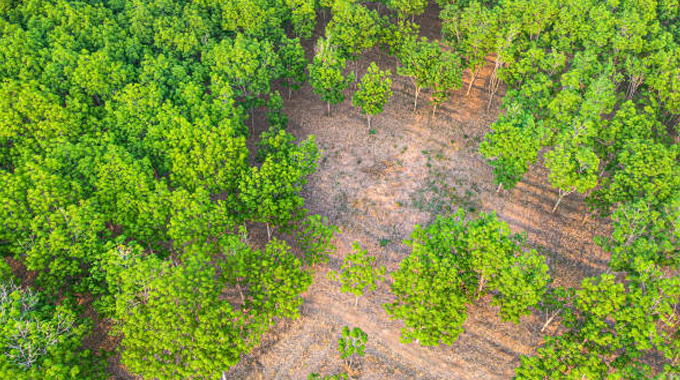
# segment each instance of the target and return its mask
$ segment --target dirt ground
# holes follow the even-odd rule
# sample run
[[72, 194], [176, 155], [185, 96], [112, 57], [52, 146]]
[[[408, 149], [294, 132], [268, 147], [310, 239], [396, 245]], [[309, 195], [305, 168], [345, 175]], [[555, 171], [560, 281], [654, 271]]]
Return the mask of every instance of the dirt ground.
[[[557, 198], [557, 191], [548, 185], [546, 169], [536, 164], [515, 189], [496, 192], [491, 168], [477, 151], [479, 143], [501, 110], [498, 95], [487, 113], [488, 93], [485, 88], [491, 69], [489, 64], [476, 80], [470, 95], [464, 96], [469, 77], [465, 75], [462, 88], [432, 116], [426, 93], [417, 112], [413, 113], [412, 85], [408, 79], [393, 76], [393, 96], [384, 113], [373, 119], [374, 133], [370, 133], [363, 115], [347, 101], [333, 108], [331, 117], [326, 115], [325, 106], [307, 85], [293, 95], [283, 106], [290, 118], [290, 131], [299, 138], [313, 134], [324, 153], [317, 172], [311, 178], [304, 192], [307, 208], [326, 217], [342, 229], [337, 238], [338, 251], [329, 264], [317, 267], [316, 280], [306, 295], [300, 320], [280, 322], [261, 346], [228, 372], [226, 379], [306, 379], [310, 373], [333, 374], [343, 370], [343, 363], [337, 352], [337, 340], [344, 325], [361, 327], [369, 336], [366, 355], [351, 373], [357, 379], [510, 379], [521, 354], [531, 354], [541, 342], [541, 316], [525, 317], [518, 325], [502, 322], [486, 298], [469, 308], [465, 331], [452, 346], [429, 348], [399, 342], [401, 322], [389, 320], [381, 304], [391, 301], [388, 278], [376, 291], [361, 298], [355, 310], [353, 296], [341, 293], [338, 285], [327, 280], [327, 271], [337, 268], [355, 240], [377, 257], [378, 263], [393, 272], [409, 251], [403, 243], [417, 224], [423, 225], [460, 207], [471, 213], [494, 211], [517, 232], [526, 231], [530, 243], [545, 254], [557, 284], [577, 285], [582, 278], [605, 271], [607, 258], [592, 241], [594, 235], [608, 233], [604, 221], [589, 219], [583, 222], [586, 210], [583, 197], [573, 194], [565, 198], [554, 215], [550, 211]], [[360, 60], [360, 76], [371, 61], [396, 74], [395, 59], [373, 50]], [[436, 7], [432, 5], [419, 21], [423, 35], [438, 38], [439, 24]]]

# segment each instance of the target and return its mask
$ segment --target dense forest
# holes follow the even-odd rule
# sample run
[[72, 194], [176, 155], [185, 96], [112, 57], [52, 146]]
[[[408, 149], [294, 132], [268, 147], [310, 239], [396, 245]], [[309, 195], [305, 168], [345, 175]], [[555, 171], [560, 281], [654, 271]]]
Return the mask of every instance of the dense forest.
[[[291, 134], [284, 102], [308, 84], [324, 107], [319, 116], [333, 118], [335, 106], [348, 101], [364, 116], [370, 133], [393, 96], [393, 79], [403, 76], [412, 84], [413, 111], [425, 108], [432, 119], [457, 91], [483, 85], [490, 109], [495, 99], [502, 99], [502, 110], [478, 148], [493, 170], [498, 194], [514, 189], [533, 165], [542, 164], [557, 195], [552, 212], [572, 193], [583, 194], [589, 211], [583, 218], [603, 219], [611, 228], [594, 240], [610, 258], [606, 272], [583, 279], [579, 287], [560, 285], [543, 254], [492, 212], [442, 212], [430, 225], [414, 226], [398, 270], [389, 272], [357, 242], [329, 278], [352, 297], [354, 309], [380, 283], [387, 283], [393, 298], [383, 306], [388, 317], [401, 323], [401, 343], [428, 346], [451, 345], [461, 336], [471, 306], [487, 296], [502, 320], [516, 323], [532, 313], [544, 320], [545, 337], [531, 355], [521, 355], [515, 379], [669, 379], [680, 374], [680, 6], [679, 0], [439, 0], [433, 5], [421, 0], [358, 2], [351, 0], [4, 0], [0, 2], [0, 348], [1, 379], [111, 379], [109, 358], [114, 355], [127, 372], [145, 379], [225, 379], [234, 365], [256, 348], [279, 321], [298, 318], [315, 275], [336, 253], [336, 238], [343, 233], [325, 217], [309, 211], [302, 191], [324, 156], [313, 135], [300, 138]], [[342, 329], [337, 348], [347, 370], [342, 373], [298, 373], [300, 379], [349, 379], [370, 338], [360, 327]], [[430, 6], [438, 11], [442, 29], [437, 40], [423, 36], [416, 18]], [[96, 322], [105, 321], [115, 348], [93, 350], [84, 344]], [[359, 66], [361, 56], [377, 49], [398, 63], [393, 73], [381, 61]], [[490, 79], [480, 84], [478, 73], [491, 69]], [[253, 231], [263, 231], [263, 239], [252, 239]]]

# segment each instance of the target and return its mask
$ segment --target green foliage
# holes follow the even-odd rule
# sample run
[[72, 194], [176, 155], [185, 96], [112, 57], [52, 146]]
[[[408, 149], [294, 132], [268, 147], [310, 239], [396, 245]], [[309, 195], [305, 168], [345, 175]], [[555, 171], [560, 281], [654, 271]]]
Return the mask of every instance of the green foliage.
[[432, 92], [430, 101], [436, 107], [448, 99], [450, 91], [458, 88], [461, 84], [461, 76], [462, 70], [458, 56], [452, 52], [443, 50], [437, 41], [428, 42], [423, 36], [420, 40], [410, 40], [405, 42], [398, 57], [400, 64], [397, 69], [398, 74], [411, 78], [415, 88], [414, 110], [417, 109], [417, 100], [422, 89], [431, 88]]
[[292, 136], [281, 130], [278, 135], [270, 139], [267, 143], [272, 153], [268, 155], [260, 167], [251, 167], [249, 172], [241, 177], [238, 186], [240, 199], [244, 211], [250, 220], [279, 225], [283, 225], [292, 220], [296, 219], [304, 204], [304, 200], [299, 194], [306, 181], [306, 177], [315, 171], [319, 154], [313, 134], [298, 145], [294, 145]]
[[305, 58], [305, 53], [300, 43], [299, 38], [292, 39], [284, 38], [279, 48], [278, 53], [282, 68], [282, 73], [281, 75], [284, 79], [284, 86], [288, 87], [289, 91], [298, 90], [305, 81], [307, 79], [305, 70], [307, 65], [307, 61]]
[[[285, 129], [287, 121], [280, 94], [271, 90], [273, 81], [281, 79], [294, 89], [303, 84], [307, 65], [299, 40], [285, 37], [290, 29], [302, 37], [311, 35], [316, 17], [313, 1], [266, 2], [250, 0], [209, 1], [151, 0], [99, 2], [72, 2], [62, 0], [42, 2], [3, 2], [0, 20], [0, 251], [35, 275], [35, 285], [44, 290], [45, 305], [60, 303], [76, 294], [86, 300], [92, 295], [95, 309], [113, 320], [122, 336], [121, 358], [132, 373], [161, 378], [214, 378], [256, 344], [275, 318], [295, 316], [300, 294], [312, 279], [286, 245], [275, 239], [261, 252], [244, 245], [233, 258], [226, 261], [223, 240], [232, 241], [239, 225], [265, 223], [275, 229], [298, 221], [306, 212], [300, 193], [306, 177], [315, 170], [318, 153], [313, 136], [299, 143]], [[73, 335], [64, 336], [42, 363], [21, 374], [2, 362], [2, 378], [88, 378], [96, 370], [80, 364], [88, 354], [79, 345], [88, 325], [77, 312], [69, 310]], [[266, 106], [270, 133], [262, 135], [257, 165], [252, 165], [244, 119], [258, 106]], [[321, 257], [330, 250], [330, 233], [312, 218], [303, 233], [302, 255]], [[39, 326], [35, 341], [50, 330], [52, 306], [44, 306], [45, 314], [30, 314]], [[235, 308], [221, 296], [244, 290], [243, 304]], [[235, 271], [256, 270], [255, 274], [217, 281], [218, 276]]]
[[427, 5], [427, 1], [421, 0], [387, 0], [387, 7], [395, 11], [398, 15], [400, 19], [404, 19], [411, 15], [412, 20], [416, 16], [421, 15], [424, 11]]
[[0, 374], [3, 378], [22, 379], [43, 379], [47, 378], [64, 379], [105, 379], [104, 368], [105, 362], [87, 350], [81, 349], [81, 342], [88, 328], [87, 322], [77, 324], [77, 314], [65, 304], [57, 306], [46, 304], [42, 296], [34, 291], [16, 286], [10, 280], [2, 280], [0, 284], [0, 348], [2, 352], [0, 356]]
[[353, 74], [350, 74], [347, 78], [343, 74], [346, 61], [330, 48], [327, 42], [319, 40], [317, 48], [317, 54], [314, 58], [313, 62], [308, 66], [309, 76], [309, 80], [314, 92], [320, 96], [322, 100], [328, 104], [328, 110], [330, 114], [330, 104], [338, 104], [344, 101], [345, 98], [344, 91], [354, 79]]
[[313, 373], [312, 373], [308, 376], [308, 380], [349, 380], [349, 376], [345, 373], [338, 374], [334, 375], [327, 375], [323, 376], [319, 374]]
[[339, 228], [329, 223], [327, 218], [319, 215], [308, 215], [301, 223], [296, 232], [298, 244], [304, 254], [304, 264], [312, 266], [318, 263], [327, 263], [330, 255], [338, 249], [334, 244], [335, 234], [339, 233]]
[[[180, 377], [219, 378], [222, 372], [239, 361], [240, 355], [255, 346], [277, 317], [297, 318], [302, 300], [300, 295], [311, 283], [312, 279], [284, 242], [275, 239], [268, 243], [264, 251], [251, 249], [246, 243], [246, 238], [231, 235], [221, 238], [217, 243], [208, 242], [188, 246], [180, 262], [175, 264], [150, 256], [144, 256], [139, 248], [121, 245], [113, 246], [103, 260], [102, 267], [116, 297], [112, 306], [117, 334], [121, 335], [122, 361], [130, 370], [143, 376], [164, 379]], [[237, 293], [234, 300], [224, 298], [225, 289], [234, 289]]]
[[341, 282], [341, 291], [353, 294], [358, 301], [358, 296], [362, 296], [368, 291], [375, 291], [378, 282], [382, 281], [383, 277], [387, 270], [382, 266], [378, 267], [374, 266], [376, 261], [374, 257], [369, 255], [367, 251], [361, 248], [357, 241], [352, 244], [352, 253], [348, 254], [343, 263], [339, 273], [333, 271], [329, 272], [329, 276], [332, 280]]
[[4, 259], [0, 258], [0, 282], [6, 282], [15, 281], [14, 274], [13, 276], [12, 270], [8, 263]]
[[[678, 322], [674, 310], [680, 295], [680, 284], [677, 277], [667, 277], [647, 261], [635, 260], [637, 276], [629, 276], [626, 282], [616, 280], [614, 276], [606, 274], [593, 278], [586, 278], [564, 309], [563, 321], [566, 331], [557, 337], [547, 336], [542, 347], [538, 349], [536, 356], [522, 357], [521, 364], [516, 371], [516, 379], [569, 379], [585, 377], [591, 379], [626, 379], [651, 378], [655, 371], [642, 359], [644, 355], [656, 354], [671, 364], [678, 354], [677, 338], [667, 328]], [[677, 365], [672, 365], [665, 370], [677, 370]]]
[[359, 82], [357, 91], [353, 94], [352, 101], [355, 106], [361, 108], [362, 113], [366, 114], [368, 118], [369, 129], [370, 125], [371, 116], [381, 113], [392, 95], [391, 85], [392, 83], [390, 70], [384, 71], [380, 70], [376, 64], [372, 62], [367, 69], [366, 73]]
[[417, 341], [423, 345], [452, 344], [463, 330], [462, 326], [467, 316], [467, 305], [490, 291], [494, 296], [493, 304], [500, 306], [502, 319], [517, 323], [520, 317], [529, 313], [529, 309], [538, 304], [546, 290], [549, 279], [544, 258], [533, 251], [523, 253], [520, 236], [511, 234], [507, 225], [497, 220], [494, 214], [481, 214], [479, 218], [464, 222], [464, 211], [460, 210], [452, 217], [440, 218], [427, 228], [416, 227], [408, 243], [413, 252], [403, 260], [398, 271], [390, 275], [394, 280], [392, 291], [397, 298], [395, 302], [384, 305], [391, 318], [402, 319], [406, 326], [402, 331], [401, 340], [406, 343]]
[[361, 53], [375, 46], [378, 41], [379, 29], [379, 20], [377, 12], [369, 9], [362, 5], [353, 1], [340, 0], [333, 2], [332, 12], [333, 17], [326, 27], [326, 35], [328, 39], [328, 43], [336, 48], [339, 56], [344, 59], [356, 60]]
[[355, 327], [350, 330], [348, 326], [344, 326], [342, 330], [342, 337], [338, 341], [338, 350], [340, 353], [342, 359], [351, 359], [354, 355], [361, 357], [365, 356], [365, 345], [368, 339], [368, 335], [359, 328]]
[[479, 152], [489, 160], [489, 164], [494, 168], [494, 181], [508, 189], [512, 189], [521, 179], [529, 168], [536, 160], [538, 151], [548, 131], [528, 113], [519, 116], [507, 117], [501, 116], [492, 126], [492, 131], [487, 134], [486, 138], [480, 145]]
[[257, 104], [257, 97], [262, 94], [270, 93], [270, 81], [273, 73], [277, 73], [280, 69], [280, 62], [270, 42], [247, 37], [239, 33], [233, 41], [229, 39], [223, 39], [213, 50], [207, 58], [211, 64], [213, 74], [221, 75], [235, 90], [235, 95], [242, 98], [249, 104]]

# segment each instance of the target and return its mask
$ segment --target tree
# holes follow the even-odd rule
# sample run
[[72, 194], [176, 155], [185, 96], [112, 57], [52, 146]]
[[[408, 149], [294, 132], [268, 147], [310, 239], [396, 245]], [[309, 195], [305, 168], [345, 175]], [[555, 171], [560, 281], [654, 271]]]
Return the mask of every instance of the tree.
[[330, 46], [328, 42], [320, 39], [317, 44], [317, 53], [312, 63], [308, 66], [309, 76], [309, 80], [314, 92], [320, 96], [322, 100], [327, 103], [327, 109], [329, 116], [331, 111], [331, 104], [338, 104], [344, 101], [345, 98], [344, 91], [354, 79], [351, 73], [347, 78], [342, 74], [345, 67], [345, 59], [341, 58]]
[[288, 87], [288, 97], [290, 100], [291, 92], [299, 89], [300, 87], [305, 81], [307, 79], [305, 69], [307, 65], [307, 61], [305, 58], [305, 53], [300, 43], [299, 38], [292, 39], [284, 38], [278, 52], [282, 67], [282, 78], [284, 78], [284, 86]]
[[604, 274], [597, 277], [584, 279], [580, 289], [575, 291], [573, 296], [564, 307], [563, 317], [565, 332], [557, 337], [547, 336], [544, 343], [535, 356], [522, 356], [520, 365], [516, 370], [516, 379], [570, 379], [583, 377], [593, 379], [633, 378], [638, 379], [651, 378], [653, 371], [642, 359], [643, 354], [656, 354], [667, 363], [664, 372], [678, 371], [676, 360], [678, 353], [677, 339], [666, 328], [678, 322], [673, 308], [679, 300], [680, 278], [666, 276], [650, 262], [636, 259], [637, 275], [627, 277], [628, 284], [616, 280], [613, 275]]
[[297, 218], [302, 210], [304, 201], [299, 194], [306, 181], [306, 177], [316, 169], [319, 154], [313, 135], [308, 138], [298, 145], [293, 144], [294, 137], [281, 130], [278, 135], [272, 138], [268, 143], [272, 148], [272, 153], [267, 156], [260, 167], [251, 167], [249, 171], [238, 179], [239, 198], [245, 215], [249, 220], [267, 223], [268, 233], [271, 239], [270, 228], [269, 224], [284, 225]]
[[437, 106], [448, 99], [448, 92], [460, 85], [460, 61], [454, 53], [443, 50], [437, 41], [428, 42], [424, 37], [419, 40], [410, 40], [403, 45], [399, 58], [400, 64], [397, 69], [399, 75], [410, 77], [414, 85], [415, 92], [414, 97], [414, 113], [417, 108], [418, 96], [423, 88], [432, 88], [431, 102], [434, 106], [433, 111], [434, 115]]
[[438, 61], [438, 65], [433, 70], [428, 84], [432, 91], [430, 98], [430, 102], [433, 106], [433, 117], [436, 113], [437, 107], [449, 99], [450, 95], [450, 91], [460, 88], [462, 82], [461, 77], [462, 73], [462, 69], [459, 56], [451, 51], [441, 51]]
[[316, 15], [315, 2], [308, 0], [286, 0], [286, 4], [291, 11], [291, 20], [294, 30], [298, 37], [307, 38], [311, 38], [316, 22]]
[[386, 271], [384, 267], [375, 267], [375, 257], [367, 255], [367, 251], [361, 248], [358, 242], [354, 242], [352, 246], [353, 252], [346, 257], [341, 268], [340, 274], [334, 271], [329, 272], [329, 278], [333, 280], [341, 282], [341, 291], [351, 293], [355, 295], [355, 309], [357, 304], [359, 296], [363, 296], [368, 291], [375, 291], [378, 282], [382, 280]]
[[463, 210], [459, 210], [453, 217], [440, 218], [427, 228], [416, 227], [408, 243], [413, 252], [401, 262], [399, 270], [391, 274], [394, 281], [391, 288], [397, 300], [384, 305], [390, 318], [403, 319], [406, 327], [402, 329], [401, 340], [406, 343], [416, 340], [422, 345], [429, 346], [444, 344], [452, 344], [463, 330], [462, 326], [467, 316], [467, 304], [490, 292], [494, 294], [493, 304], [501, 307], [501, 319], [517, 322], [521, 316], [529, 313], [529, 309], [538, 304], [546, 290], [549, 279], [544, 258], [533, 252], [523, 252], [520, 237], [511, 234], [507, 225], [497, 220], [495, 215], [482, 213], [479, 218], [465, 223]]
[[361, 108], [362, 113], [366, 114], [369, 128], [371, 128], [371, 116], [381, 113], [392, 95], [391, 84], [391, 74], [389, 70], [385, 71], [380, 70], [373, 61], [368, 68], [366, 73], [362, 78], [357, 90], [352, 97], [352, 101], [355, 106]]
[[530, 114], [522, 112], [517, 114], [509, 112], [507, 116], [502, 116], [491, 126], [492, 132], [488, 133], [485, 140], [480, 145], [479, 152], [489, 160], [489, 164], [494, 168], [494, 180], [499, 186], [499, 190], [503, 187], [511, 190], [521, 180], [531, 164], [536, 161], [537, 155], [548, 132], [541, 122], [537, 122]]
[[406, 19], [410, 14], [411, 18], [412, 23], [415, 17], [421, 15], [424, 11], [427, 5], [427, 1], [421, 0], [387, 0], [387, 8], [394, 10], [398, 15], [401, 20]]
[[58, 306], [51, 305], [45, 302], [44, 296], [28, 288], [23, 288], [4, 278], [0, 283], [0, 346], [2, 350], [0, 357], [0, 373], [3, 377], [24, 380], [43, 378], [75, 378], [93, 380], [107, 378], [104, 369], [106, 365], [104, 360], [94, 355], [88, 350], [82, 350], [82, 341], [89, 327], [87, 323], [78, 323], [76, 312], [68, 306], [69, 300]]
[[455, 4], [448, 4], [442, 14], [443, 23], [442, 32], [447, 40], [451, 42], [455, 42], [455, 48], [459, 50], [464, 58], [466, 63], [466, 67], [471, 70], [471, 77], [466, 94], [468, 96], [479, 70], [485, 63], [485, 58], [492, 49], [495, 42], [495, 31], [497, 27], [497, 13], [493, 10], [483, 6], [477, 1], [471, 1], [468, 6], [461, 9]]
[[357, 76], [357, 58], [363, 52], [370, 49], [378, 43], [379, 31], [379, 18], [377, 12], [369, 9], [362, 5], [351, 1], [340, 0], [334, 2], [332, 7], [333, 17], [326, 27], [326, 35], [328, 39], [328, 43], [336, 48], [339, 57], [354, 61], [354, 76], [352, 82]]
[[213, 73], [224, 77], [229, 84], [235, 89], [235, 95], [243, 99], [248, 108], [258, 105], [258, 95], [270, 93], [270, 84], [271, 78], [276, 76], [280, 69], [280, 63], [278, 57], [269, 41], [260, 41], [238, 33], [233, 40], [227, 38], [218, 43], [207, 57]]
[[368, 335], [359, 328], [355, 327], [350, 330], [348, 326], [344, 326], [342, 330], [342, 336], [338, 341], [338, 349], [342, 359], [348, 360], [348, 367], [351, 368], [353, 360], [355, 356], [363, 357], [365, 354], [365, 345], [368, 339]]

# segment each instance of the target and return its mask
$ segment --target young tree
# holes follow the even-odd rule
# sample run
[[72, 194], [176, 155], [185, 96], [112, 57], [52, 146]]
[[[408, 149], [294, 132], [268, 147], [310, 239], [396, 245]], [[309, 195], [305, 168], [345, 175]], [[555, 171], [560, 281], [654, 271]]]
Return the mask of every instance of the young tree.
[[433, 111], [432, 115], [435, 116], [437, 107], [449, 99], [451, 91], [460, 88], [462, 81], [461, 77], [462, 73], [462, 69], [460, 59], [456, 53], [449, 51], [442, 51], [439, 56], [438, 63], [433, 70], [432, 75], [429, 81], [429, 86], [432, 92], [430, 98], [430, 102], [433, 106]]
[[333, 271], [329, 272], [329, 278], [334, 281], [339, 281], [341, 284], [341, 291], [351, 293], [355, 295], [355, 308], [356, 308], [359, 296], [363, 296], [366, 292], [375, 290], [378, 282], [382, 280], [387, 270], [382, 266], [376, 268], [375, 263], [375, 257], [367, 255], [367, 251], [361, 248], [357, 241], [352, 244], [353, 251], [344, 260], [340, 273]]
[[484, 66], [486, 56], [493, 49], [498, 21], [498, 14], [493, 9], [482, 6], [478, 1], [471, 1], [467, 7], [460, 9], [457, 4], [449, 4], [442, 13], [443, 21], [442, 32], [447, 40], [455, 44], [455, 48], [460, 51], [466, 62], [466, 67], [471, 70], [471, 77], [466, 94], [469, 94], [480, 68]]
[[344, 326], [342, 330], [342, 336], [338, 341], [338, 349], [342, 359], [348, 360], [347, 364], [350, 369], [351, 367], [355, 356], [362, 357], [365, 355], [365, 345], [368, 339], [368, 335], [357, 326], [350, 330], [348, 326]]
[[461, 72], [460, 61], [454, 53], [443, 50], [437, 41], [428, 42], [424, 37], [419, 40], [412, 40], [405, 43], [399, 55], [400, 64], [397, 69], [399, 75], [410, 77], [414, 85], [415, 92], [414, 97], [414, 113], [417, 108], [418, 96], [423, 88], [432, 88], [431, 102], [434, 106], [433, 115], [438, 105], [448, 99], [449, 91], [460, 86], [460, 78]]
[[243, 100], [248, 109], [259, 105], [259, 95], [270, 93], [271, 79], [277, 75], [281, 69], [279, 59], [272, 46], [271, 42], [248, 37], [240, 33], [233, 39], [224, 39], [209, 52], [206, 58], [210, 65], [213, 75], [224, 76], [225, 80], [235, 89], [235, 95]]
[[328, 42], [320, 39], [317, 44], [317, 53], [312, 63], [308, 66], [309, 76], [309, 80], [314, 92], [320, 96], [322, 100], [326, 102], [329, 116], [331, 112], [331, 104], [338, 104], [344, 101], [345, 98], [344, 91], [354, 79], [353, 74], [346, 77], [342, 74], [345, 67], [345, 59], [341, 58], [330, 46]]
[[411, 22], [413, 22], [415, 17], [421, 15], [424, 11], [428, 3], [427, 1], [423, 0], [387, 0], [387, 7], [397, 13], [400, 20], [405, 20], [409, 16], [411, 16]]
[[328, 43], [336, 48], [339, 56], [344, 59], [348, 59], [354, 61], [354, 76], [352, 81], [356, 79], [357, 75], [357, 58], [365, 51], [369, 50], [378, 43], [379, 33], [379, 18], [377, 12], [369, 9], [357, 2], [342, 0], [334, 1], [332, 7], [333, 17], [326, 27], [326, 35], [328, 39]]
[[299, 194], [306, 181], [309, 174], [313, 173], [316, 168], [319, 154], [313, 135], [296, 146], [293, 136], [284, 131], [280, 131], [277, 135], [271, 138], [267, 143], [271, 148], [271, 152], [265, 159], [262, 165], [258, 167], [252, 167], [243, 175], [239, 178], [238, 191], [238, 197], [244, 217], [252, 221], [266, 223], [269, 237], [271, 238], [270, 224], [277, 226], [283, 226], [299, 217], [304, 205], [304, 200]]
[[548, 129], [544, 127], [540, 121], [536, 121], [529, 113], [522, 112], [517, 114], [509, 112], [506, 116], [501, 116], [491, 127], [492, 131], [487, 134], [486, 138], [480, 145], [479, 150], [482, 155], [486, 157], [489, 163], [494, 168], [494, 180], [498, 185], [498, 191], [503, 187], [511, 190], [522, 178], [531, 164], [536, 161], [538, 153], [548, 133]]
[[281, 76], [284, 78], [283, 85], [288, 88], [288, 98], [290, 99], [292, 91], [298, 90], [305, 81], [307, 79], [305, 70], [307, 66], [307, 61], [305, 57], [305, 53], [300, 43], [299, 38], [291, 39], [284, 37], [278, 51], [279, 57], [281, 62], [282, 70]]
[[373, 61], [369, 66], [366, 73], [362, 78], [355, 93], [352, 98], [353, 105], [361, 108], [362, 113], [367, 115], [368, 128], [371, 128], [371, 116], [380, 114], [392, 95], [391, 85], [392, 83], [390, 70], [384, 71], [380, 70]]

